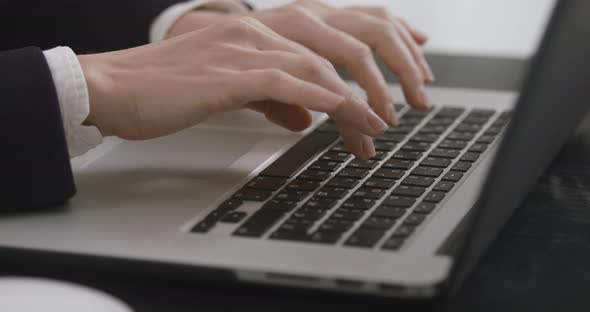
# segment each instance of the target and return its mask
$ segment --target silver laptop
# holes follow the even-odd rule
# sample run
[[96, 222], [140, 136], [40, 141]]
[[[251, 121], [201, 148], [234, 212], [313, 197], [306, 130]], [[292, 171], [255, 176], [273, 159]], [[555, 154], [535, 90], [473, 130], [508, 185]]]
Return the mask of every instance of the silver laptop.
[[[449, 283], [465, 276], [585, 114], [590, 80], [590, 42], [584, 39], [590, 32], [589, 1], [560, 1], [519, 98], [512, 92], [439, 88], [429, 88], [434, 107], [426, 112], [414, 111], [402, 104], [396, 104], [401, 124], [376, 140], [377, 156], [367, 161], [354, 159], [343, 146], [333, 123], [325, 115], [316, 114], [313, 128], [299, 135], [276, 128], [254, 113], [238, 112], [216, 117], [196, 127], [168, 137], [142, 142], [130, 142], [113, 139], [73, 162], [78, 194], [63, 207], [35, 213], [0, 216], [0, 243], [2, 256], [18, 255], [43, 261], [43, 255], [58, 255], [64, 259], [107, 260], [117, 263], [144, 263], [183, 268], [187, 274], [212, 272], [239, 281], [406, 298], [424, 298], [440, 295]], [[397, 85], [390, 86], [396, 98], [403, 98]]]

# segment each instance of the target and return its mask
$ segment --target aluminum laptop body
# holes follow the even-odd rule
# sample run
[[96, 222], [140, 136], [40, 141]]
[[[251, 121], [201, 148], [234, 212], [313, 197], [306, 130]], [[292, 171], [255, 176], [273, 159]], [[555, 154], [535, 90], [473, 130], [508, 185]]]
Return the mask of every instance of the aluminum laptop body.
[[[590, 28], [584, 13], [590, 11], [590, 3], [583, 1], [560, 1], [518, 102], [508, 129], [491, 126], [511, 115], [518, 94], [508, 92], [439, 88], [430, 88], [434, 109], [426, 115], [413, 114], [405, 107], [399, 107], [415, 127], [401, 139], [381, 142], [386, 151], [376, 167], [362, 172], [350, 169], [347, 174], [365, 174], [354, 188], [342, 190], [345, 197], [328, 201], [336, 206], [322, 210], [302, 239], [290, 239], [280, 231], [297, 212], [308, 218], [314, 210], [302, 207], [311, 201], [340, 171], [327, 172], [324, 180], [318, 181], [312, 164], [338, 163], [331, 158], [340, 155], [338, 139], [318, 151], [290, 178], [264, 175], [293, 148], [310, 136], [332, 132], [325, 115], [317, 115], [313, 128], [303, 133], [290, 133], [273, 126], [254, 113], [238, 112], [216, 117], [198, 126], [168, 137], [142, 142], [129, 142], [113, 139], [73, 162], [78, 194], [62, 207], [30, 213], [2, 215], [0, 219], [1, 257], [36, 255], [36, 261], [43, 261], [43, 255], [89, 261], [110, 261], [182, 268], [186, 274], [214, 272], [232, 280], [392, 297], [426, 298], [438, 295], [450, 281], [459, 281], [470, 269], [586, 112], [587, 86], [590, 79], [590, 43], [584, 39]], [[356, 196], [354, 204], [374, 195], [367, 181], [377, 174], [379, 178], [400, 174], [390, 179], [392, 186], [376, 192], [380, 197], [366, 211], [346, 210], [349, 215], [360, 214], [360, 220], [344, 222], [351, 227], [330, 241], [330, 232], [319, 232], [330, 218], [341, 216], [340, 205]], [[266, 207], [296, 179], [308, 181], [290, 189], [313, 186], [318, 188], [292, 207]], [[433, 153], [438, 153], [433, 159], [452, 159], [451, 164], [437, 171], [438, 178], [406, 180]], [[465, 130], [472, 129], [471, 144], [458, 157], [452, 158], [452, 149], [445, 148], [435, 151], [442, 143], [460, 142], [461, 136], [447, 139], [460, 126]], [[425, 145], [413, 140], [425, 126], [436, 130], [436, 124], [427, 125], [434, 118], [449, 123], [436, 141]], [[389, 202], [411, 197], [391, 194], [421, 189], [423, 194], [413, 194], [415, 202], [409, 207], [387, 206]], [[257, 231], [247, 223], [264, 209], [274, 211], [255, 220], [265, 227], [260, 235], [246, 235]], [[403, 160], [416, 163], [409, 171], [382, 167], [385, 163], [398, 165]], [[461, 177], [447, 192], [440, 191], [440, 182], [449, 182], [456, 178], [449, 171], [461, 172]], [[270, 190], [249, 189], [270, 181], [282, 181], [281, 187]], [[370, 220], [378, 208], [387, 213], [401, 213], [398, 217]], [[234, 206], [218, 218], [214, 212], [229, 203]], [[411, 222], [417, 223], [409, 234], [399, 229]], [[397, 99], [402, 98], [399, 87], [392, 84], [392, 91]], [[339, 164], [347, 168], [355, 160], [347, 158]], [[497, 134], [481, 144], [487, 132]], [[382, 233], [369, 245], [371, 233]], [[461, 223], [467, 230], [460, 233], [455, 231]], [[452, 118], [446, 118], [448, 112], [461, 112]], [[391, 225], [385, 229], [378, 227], [389, 220]], [[421, 152], [402, 148], [429, 148]], [[477, 153], [475, 143], [486, 147]], [[456, 167], [458, 162], [469, 163], [467, 167]], [[480, 155], [471, 160], [465, 153]], [[479, 124], [463, 123], [466, 118]], [[419, 187], [412, 183], [432, 184]]]

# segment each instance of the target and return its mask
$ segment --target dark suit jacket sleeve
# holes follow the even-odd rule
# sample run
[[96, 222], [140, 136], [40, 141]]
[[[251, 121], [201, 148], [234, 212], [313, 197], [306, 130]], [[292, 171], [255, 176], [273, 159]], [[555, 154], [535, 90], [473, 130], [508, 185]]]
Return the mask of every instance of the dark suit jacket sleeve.
[[74, 194], [75, 190], [57, 97], [50, 71], [41, 50], [35, 46], [23, 49], [0, 52], [0, 154], [0, 178], [1, 182], [0, 211], [15, 211], [45, 207], [63, 202]]
[[86, 53], [110, 51], [146, 44], [149, 40], [149, 31], [151, 24], [159, 14], [172, 5], [184, 0], [33, 0], [0, 0], [0, 32], [2, 36], [0, 43], [0, 50], [15, 49], [31, 45], [46, 49], [60, 45], [69, 46], [77, 53]]

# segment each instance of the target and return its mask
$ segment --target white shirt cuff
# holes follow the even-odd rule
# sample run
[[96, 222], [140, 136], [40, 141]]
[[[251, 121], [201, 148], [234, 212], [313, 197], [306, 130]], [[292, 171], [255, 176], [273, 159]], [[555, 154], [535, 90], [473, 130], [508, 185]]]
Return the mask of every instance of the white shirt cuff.
[[82, 155], [102, 142], [102, 136], [99, 130], [93, 126], [83, 126], [82, 124], [89, 115], [89, 96], [85, 78], [81, 66], [77, 57], [73, 51], [67, 47], [58, 47], [43, 52], [49, 66], [56, 90], [60, 107], [69, 153], [71, 157]]
[[164, 39], [169, 30], [179, 17], [193, 10], [200, 9], [214, 10], [215, 11], [230, 13], [244, 13], [248, 11], [246, 7], [238, 1], [234, 0], [194, 0], [177, 4], [170, 7], [161, 13], [155, 20], [150, 29], [150, 42], [157, 42]]

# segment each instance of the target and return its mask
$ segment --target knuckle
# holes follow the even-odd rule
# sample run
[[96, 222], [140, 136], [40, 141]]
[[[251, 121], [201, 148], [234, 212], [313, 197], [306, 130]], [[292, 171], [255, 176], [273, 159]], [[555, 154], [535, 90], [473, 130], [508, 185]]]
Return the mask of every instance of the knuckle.
[[252, 17], [242, 17], [233, 19], [225, 24], [227, 33], [231, 36], [240, 37], [244, 37], [248, 38], [252, 36], [256, 32], [251, 21]]
[[284, 83], [286, 76], [285, 78], [285, 73], [280, 70], [275, 68], [270, 68], [272, 69], [267, 69], [262, 72], [263, 78], [260, 80], [262, 80], [264, 85], [269, 87], [272, 88], [280, 88]]
[[352, 48], [349, 55], [350, 55], [351, 62], [352, 61], [356, 63], [364, 63], [368, 58], [372, 57], [372, 51], [370, 47], [368, 45], [364, 44], [359, 44]]
[[374, 14], [380, 17], [386, 19], [391, 20], [393, 19], [389, 9], [383, 6], [377, 6], [373, 8], [373, 10]]
[[302, 56], [298, 62], [297, 67], [303, 72], [305, 76], [310, 77], [315, 77], [321, 74], [321, 70], [319, 66], [319, 61], [309, 56]]

